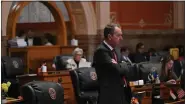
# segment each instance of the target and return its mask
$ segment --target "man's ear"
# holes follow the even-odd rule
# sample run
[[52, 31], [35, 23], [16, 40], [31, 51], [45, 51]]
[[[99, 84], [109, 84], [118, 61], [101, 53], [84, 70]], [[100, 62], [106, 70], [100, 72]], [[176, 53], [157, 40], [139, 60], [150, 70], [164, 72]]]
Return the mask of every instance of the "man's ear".
[[111, 34], [108, 34], [108, 39], [111, 40], [111, 36], [112, 38]]

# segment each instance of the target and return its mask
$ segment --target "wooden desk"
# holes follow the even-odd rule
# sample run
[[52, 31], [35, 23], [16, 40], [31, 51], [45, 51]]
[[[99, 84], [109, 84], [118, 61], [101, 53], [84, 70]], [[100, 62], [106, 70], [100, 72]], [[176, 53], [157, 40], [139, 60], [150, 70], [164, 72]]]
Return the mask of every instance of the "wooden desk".
[[[25, 65], [25, 73], [37, 73], [37, 69], [40, 67], [44, 60], [45, 61], [47, 62], [48, 69], [52, 69], [52, 65], [54, 57], [58, 55], [71, 55], [73, 51], [76, 47], [77, 46], [60, 46], [56, 45], [54, 46], [32, 46], [21, 48], [9, 48], [9, 56], [17, 57], [21, 57], [22, 58]], [[31, 69], [33, 70], [28, 70]]]
[[165, 102], [165, 104], [184, 104], [185, 103], [185, 99], [181, 99], [181, 100], [173, 102]]
[[1, 103], [4, 104], [12, 104], [17, 103], [22, 101], [23, 100], [12, 98], [6, 98], [7, 103], [6, 101], [6, 103]]
[[27, 75], [23, 76], [19, 76], [17, 77], [19, 80], [21, 85], [24, 85], [26, 83], [33, 81], [33, 80], [38, 81], [45, 81], [60, 82], [61, 80], [61, 85], [63, 86], [64, 90], [64, 96], [67, 100], [67, 98], [70, 99], [66, 101], [67, 103], [68, 104], [76, 104], [75, 96], [74, 94], [71, 78], [69, 72], [70, 71], [50, 71], [52, 72], [42, 73], [41, 73], [37, 75], [33, 75], [29, 76]]
[[[145, 91], [144, 96], [141, 102], [143, 103], [141, 104], [152, 104], [152, 84], [147, 84], [147, 85], [136, 87], [131, 87], [133, 93], [134, 92], [141, 92]], [[180, 88], [180, 84], [162, 84], [160, 85], [156, 85], [155, 88], [159, 88], [160, 89], [160, 93], [161, 99], [165, 99], [163, 100], [168, 102], [170, 94], [169, 96], [169, 89], [172, 88]], [[170, 102], [172, 103], [166, 103], [169, 104], [177, 104], [174, 102]]]
[[[6, 103], [1, 103], [4, 104], [12, 104], [20, 102], [23, 102], [23, 100], [12, 98], [8, 98]], [[68, 95], [64, 95], [64, 104], [70, 104], [69, 100], [69, 96]]]

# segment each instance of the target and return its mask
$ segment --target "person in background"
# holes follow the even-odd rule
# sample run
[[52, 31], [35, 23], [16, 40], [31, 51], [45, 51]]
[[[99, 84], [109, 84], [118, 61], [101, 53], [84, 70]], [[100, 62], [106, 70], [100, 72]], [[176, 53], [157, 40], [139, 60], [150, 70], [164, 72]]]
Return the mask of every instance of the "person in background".
[[[27, 31], [23, 30], [20, 30], [18, 34], [17, 35], [13, 40], [16, 40], [18, 42], [19, 41], [20, 42], [19, 45], [20, 43], [24, 46], [26, 46], [24, 45], [28, 46], [28, 40]], [[21, 42], [20, 41], [21, 39]]]
[[72, 71], [73, 70], [84, 66], [82, 65], [86, 63], [87, 65], [86, 61], [87, 62], [85, 58], [81, 58], [83, 57], [83, 50], [80, 48], [75, 48], [72, 54], [73, 54], [73, 58], [67, 60], [68, 66], [71, 67]]
[[162, 61], [161, 73], [160, 77], [160, 81], [162, 82], [166, 82], [170, 80], [172, 80], [174, 83], [178, 78], [172, 69], [173, 69], [173, 63], [174, 65], [173, 56], [169, 55], [167, 56], [165, 56]]
[[20, 30], [18, 34], [17, 34], [15, 38], [18, 39], [25, 39], [26, 42], [26, 31], [22, 30]]
[[184, 60], [184, 52], [185, 50], [183, 45], [178, 45], [176, 46], [179, 50], [179, 59], [177, 60], [181, 61]]
[[136, 46], [136, 52], [134, 56], [134, 63], [138, 63], [147, 61], [146, 56], [144, 54], [144, 44], [140, 42], [140, 44], [139, 42]]
[[41, 46], [42, 44], [42, 39], [39, 37], [37, 36], [33, 38], [33, 45], [36, 46]]
[[156, 50], [153, 48], [149, 48], [148, 53], [147, 51], [146, 57], [147, 61], [150, 61], [150, 56], [158, 56], [156, 54]]
[[129, 51], [128, 47], [121, 47], [122, 61], [124, 61], [129, 64], [132, 65], [132, 61], [128, 58], [130, 57], [128, 57], [130, 52]]
[[49, 33], [45, 33], [44, 36], [44, 45], [47, 46], [52, 46], [53, 44], [53, 36]]

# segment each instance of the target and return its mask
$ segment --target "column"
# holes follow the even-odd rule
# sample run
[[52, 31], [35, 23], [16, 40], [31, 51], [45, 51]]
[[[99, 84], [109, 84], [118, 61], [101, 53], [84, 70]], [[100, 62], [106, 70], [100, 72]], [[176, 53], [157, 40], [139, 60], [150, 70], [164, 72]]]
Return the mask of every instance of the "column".
[[185, 14], [184, 11], [185, 13], [184, 2], [182, 1], [176, 1], [178, 2], [174, 2], [174, 29], [184, 29], [184, 25], [185, 21], [183, 20], [185, 19], [184, 16], [185, 18], [184, 14]]
[[8, 16], [12, 3], [13, 2], [7, 1], [2, 1], [2, 31], [1, 29], [2, 36], [6, 36], [6, 28], [7, 24]]
[[96, 8], [97, 22], [98, 33], [101, 34], [103, 33], [103, 30], [105, 26], [109, 23], [110, 23], [110, 2], [106, 1], [107, 2], [96, 2]]

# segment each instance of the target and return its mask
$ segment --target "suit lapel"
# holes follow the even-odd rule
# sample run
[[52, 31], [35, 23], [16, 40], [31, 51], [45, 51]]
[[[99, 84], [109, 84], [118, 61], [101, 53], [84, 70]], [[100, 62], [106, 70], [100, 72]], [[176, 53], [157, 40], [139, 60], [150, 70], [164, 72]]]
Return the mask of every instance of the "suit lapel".
[[[114, 56], [112, 52], [108, 46], [103, 42], [102, 43], [102, 49], [103, 49], [109, 52], [109, 54], [111, 57], [112, 59]], [[116, 53], [116, 55], [117, 55], [117, 54]]]
[[[108, 46], [103, 42], [102, 41], [101, 48], [109, 52], [109, 54], [111, 57], [112, 59], [114, 56], [114, 55]], [[117, 61], [120, 62], [120, 56], [121, 58], [120, 53], [120, 52], [119, 48], [115, 48], [115, 52], [117, 57]]]

